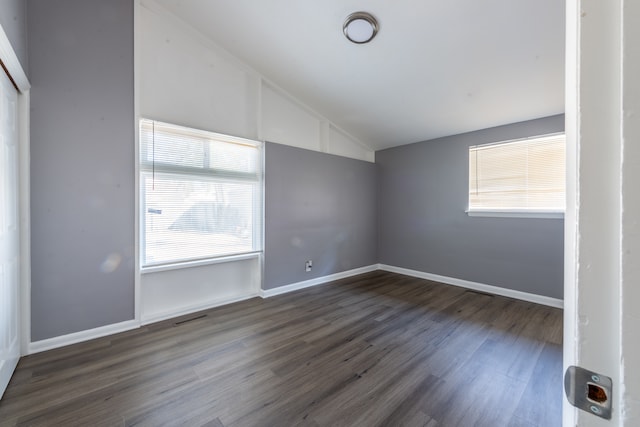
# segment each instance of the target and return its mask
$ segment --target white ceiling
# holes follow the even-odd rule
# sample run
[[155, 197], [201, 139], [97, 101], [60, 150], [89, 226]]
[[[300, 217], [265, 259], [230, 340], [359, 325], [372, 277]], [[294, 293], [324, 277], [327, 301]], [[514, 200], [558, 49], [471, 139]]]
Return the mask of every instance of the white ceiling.
[[[564, 0], [277, 0], [158, 0], [161, 4], [273, 82], [375, 150], [500, 125], [557, 114], [564, 112]], [[379, 20], [380, 32], [370, 44], [358, 45], [349, 42], [342, 33], [342, 25], [348, 14], [361, 10], [371, 12]]]

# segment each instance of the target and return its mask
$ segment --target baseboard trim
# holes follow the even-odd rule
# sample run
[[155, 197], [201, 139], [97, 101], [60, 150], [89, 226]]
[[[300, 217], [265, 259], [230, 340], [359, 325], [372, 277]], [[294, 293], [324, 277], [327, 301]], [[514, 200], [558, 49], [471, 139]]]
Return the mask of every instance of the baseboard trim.
[[178, 311], [166, 312], [143, 318], [139, 321], [135, 319], [82, 331], [38, 341], [32, 342], [28, 345], [27, 354], [33, 354], [71, 345], [135, 329], [145, 325], [216, 307], [260, 296], [257, 292], [252, 294], [230, 299], [220, 300], [188, 307], [182, 309]]
[[260, 296], [259, 292], [253, 292], [253, 293], [232, 298], [227, 299], [215, 300], [205, 303], [184, 307], [176, 311], [168, 311], [155, 314], [148, 316], [142, 316], [141, 321], [142, 326], [157, 322], [170, 319], [197, 312], [237, 302], [242, 301]]
[[383, 264], [379, 264], [378, 268], [382, 270], [443, 283], [492, 294], [499, 295], [539, 304], [562, 309], [564, 306], [563, 300], [535, 294], [519, 291], [491, 285], [460, 279], [429, 273], [398, 267]]
[[28, 354], [32, 354], [54, 349], [114, 334], [138, 328], [140, 327], [140, 322], [134, 319], [114, 324], [107, 325], [91, 329], [68, 334], [33, 342], [28, 345]]
[[376, 264], [320, 277], [254, 293], [231, 299], [221, 300], [184, 308], [178, 311], [167, 312], [145, 317], [140, 321], [135, 319], [38, 341], [32, 342], [28, 345], [28, 354], [33, 354], [135, 329], [148, 324], [192, 313], [257, 297], [267, 298], [311, 287], [373, 271], [382, 270], [443, 283], [492, 294], [499, 295], [562, 309], [564, 305], [563, 300], [500, 287], [471, 281], [382, 264]]
[[358, 268], [328, 275], [279, 287], [260, 291], [260, 296], [263, 298], [267, 298], [278, 295], [283, 294], [302, 289], [319, 285], [333, 281], [369, 272], [379, 270], [379, 264], [374, 264], [372, 265]]

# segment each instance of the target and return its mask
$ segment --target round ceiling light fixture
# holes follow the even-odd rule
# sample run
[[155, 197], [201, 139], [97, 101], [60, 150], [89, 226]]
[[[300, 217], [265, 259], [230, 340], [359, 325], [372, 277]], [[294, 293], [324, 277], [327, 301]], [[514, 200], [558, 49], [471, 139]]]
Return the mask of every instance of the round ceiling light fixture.
[[378, 31], [379, 27], [377, 20], [370, 13], [361, 11], [350, 14], [345, 21], [343, 27], [343, 32], [347, 39], [356, 44], [362, 44], [370, 42], [374, 38]]

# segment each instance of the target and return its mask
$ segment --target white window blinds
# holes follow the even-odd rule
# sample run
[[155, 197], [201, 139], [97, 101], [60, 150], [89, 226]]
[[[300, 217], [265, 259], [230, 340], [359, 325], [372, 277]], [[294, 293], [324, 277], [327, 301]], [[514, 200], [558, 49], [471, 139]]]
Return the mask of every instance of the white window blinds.
[[261, 143], [150, 120], [140, 120], [140, 166], [141, 228], [141, 259], [143, 267], [253, 252], [261, 250], [262, 219], [262, 164]]
[[564, 212], [565, 206], [565, 134], [553, 134], [534, 138], [490, 144], [469, 147], [469, 211], [558, 212]]

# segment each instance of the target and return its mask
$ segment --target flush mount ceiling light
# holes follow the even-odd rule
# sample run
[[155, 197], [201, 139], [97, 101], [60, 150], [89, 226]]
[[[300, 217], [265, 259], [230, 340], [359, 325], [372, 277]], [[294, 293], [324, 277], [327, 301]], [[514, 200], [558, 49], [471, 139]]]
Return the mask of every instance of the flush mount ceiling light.
[[373, 39], [377, 33], [379, 28], [377, 20], [369, 13], [360, 11], [362, 12], [355, 12], [348, 16], [343, 25], [343, 31], [348, 40], [354, 43], [359, 44], [367, 43]]

